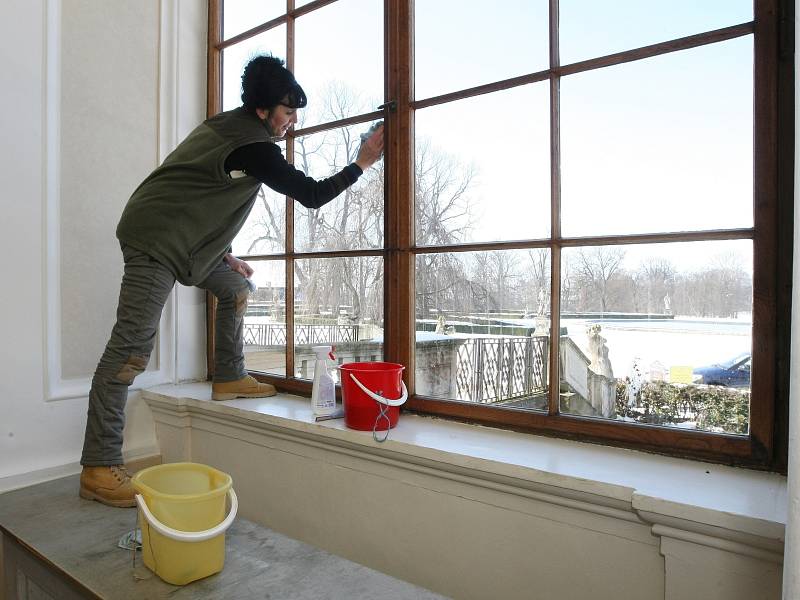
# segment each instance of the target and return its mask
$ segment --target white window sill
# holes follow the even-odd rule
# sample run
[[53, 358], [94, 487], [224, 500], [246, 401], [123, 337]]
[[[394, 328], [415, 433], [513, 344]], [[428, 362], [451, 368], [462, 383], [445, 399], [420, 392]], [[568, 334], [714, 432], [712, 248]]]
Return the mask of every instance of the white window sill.
[[442, 473], [450, 477], [466, 477], [485, 485], [511, 487], [529, 494], [542, 494], [622, 518], [650, 523], [673, 532], [680, 530], [688, 535], [714, 538], [715, 547], [721, 541], [767, 554], [775, 561], [782, 553], [787, 511], [787, 489], [785, 476], [654, 455], [635, 451], [519, 433], [404, 413], [384, 444], [373, 441], [372, 433], [347, 429], [342, 420], [314, 421], [308, 398], [284, 394], [268, 398], [213, 402], [209, 382], [159, 386], [142, 392], [154, 412], [175, 416], [196, 413], [293, 435], [333, 447], [340, 447]]

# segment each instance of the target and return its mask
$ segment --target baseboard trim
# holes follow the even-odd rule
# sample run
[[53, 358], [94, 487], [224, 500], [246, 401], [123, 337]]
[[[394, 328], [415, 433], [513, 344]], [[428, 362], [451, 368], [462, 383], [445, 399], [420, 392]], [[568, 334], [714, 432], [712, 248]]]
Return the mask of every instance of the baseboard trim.
[[162, 457], [160, 453], [156, 453], [127, 459], [125, 464], [129, 472], [132, 474], [145, 468], [162, 464]]
[[[78, 461], [69, 463], [0, 478], [0, 494], [44, 482], [80, 473], [82, 468]], [[132, 473], [147, 467], [161, 464], [162, 460], [160, 450], [156, 447], [147, 447], [124, 453], [123, 458], [128, 469]]]

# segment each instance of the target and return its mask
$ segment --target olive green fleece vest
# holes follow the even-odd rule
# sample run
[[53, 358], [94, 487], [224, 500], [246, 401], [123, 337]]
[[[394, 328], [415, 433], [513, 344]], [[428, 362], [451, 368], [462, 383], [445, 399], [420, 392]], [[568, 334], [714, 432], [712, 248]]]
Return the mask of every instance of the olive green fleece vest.
[[224, 171], [225, 160], [234, 149], [250, 143], [269, 141], [268, 131], [256, 116], [240, 108], [213, 116], [197, 127], [137, 188], [127, 203], [116, 231], [119, 240], [148, 254], [171, 270], [183, 285], [194, 285], [204, 280], [222, 258], [243, 225], [254, 203], [260, 184], [256, 178], [249, 176], [232, 179]]

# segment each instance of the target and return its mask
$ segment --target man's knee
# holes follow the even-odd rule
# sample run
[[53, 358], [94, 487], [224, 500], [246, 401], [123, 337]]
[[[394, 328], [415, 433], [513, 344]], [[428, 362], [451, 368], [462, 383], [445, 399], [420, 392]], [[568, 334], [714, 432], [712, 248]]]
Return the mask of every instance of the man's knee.
[[149, 355], [131, 355], [128, 358], [114, 377], [114, 379], [123, 384], [130, 385], [136, 377], [145, 370], [149, 360]]
[[248, 304], [249, 291], [247, 287], [243, 288], [245, 289], [237, 292], [235, 296], [235, 313], [237, 317], [242, 317], [246, 312]]

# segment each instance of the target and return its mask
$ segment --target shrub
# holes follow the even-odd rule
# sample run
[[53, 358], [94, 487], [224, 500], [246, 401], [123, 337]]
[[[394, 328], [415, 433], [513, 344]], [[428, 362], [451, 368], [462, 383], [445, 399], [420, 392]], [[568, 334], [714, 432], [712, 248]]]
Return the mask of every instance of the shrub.
[[714, 386], [678, 384], [670, 384], [662, 381], [648, 382], [644, 383], [636, 395], [634, 406], [628, 406], [627, 386], [625, 380], [617, 380], [616, 391], [616, 407], [618, 415], [641, 423], [660, 425], [677, 425], [683, 423], [694, 422], [697, 429], [719, 432], [743, 434], [748, 433], [750, 391]]

